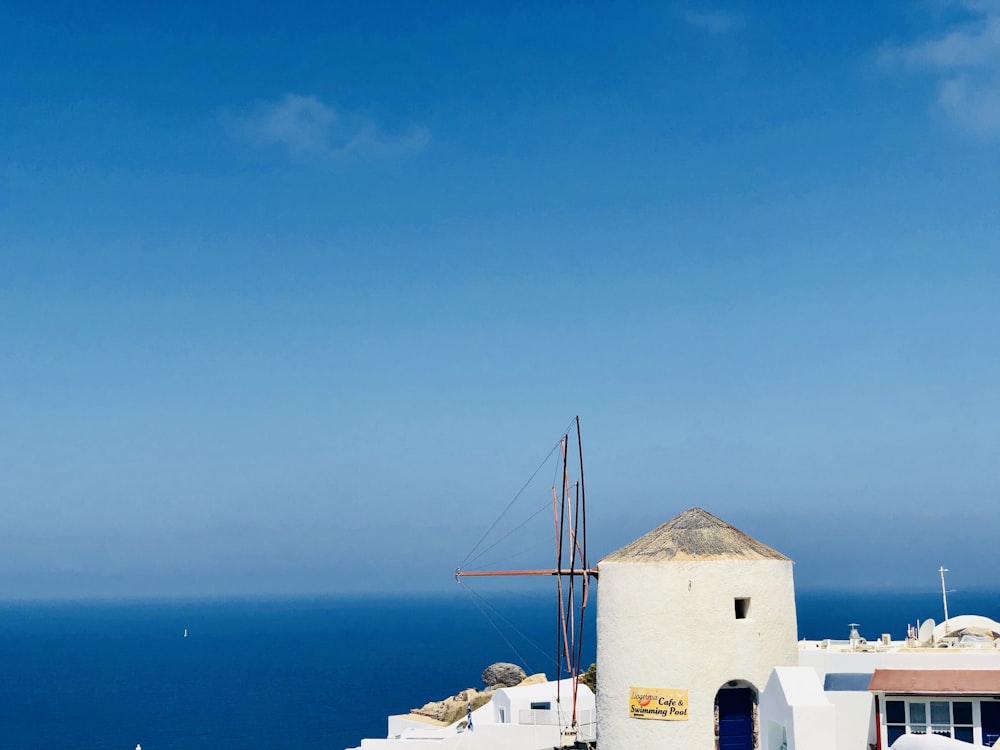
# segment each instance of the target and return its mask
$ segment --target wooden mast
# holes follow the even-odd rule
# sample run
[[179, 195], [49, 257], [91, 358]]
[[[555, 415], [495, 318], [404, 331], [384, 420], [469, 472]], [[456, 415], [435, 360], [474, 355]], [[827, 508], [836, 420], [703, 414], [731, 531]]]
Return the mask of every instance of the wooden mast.
[[[584, 618], [588, 599], [590, 578], [597, 578], [598, 570], [588, 566], [586, 532], [586, 509], [580, 422], [578, 415], [575, 419], [580, 477], [575, 483], [570, 484], [568, 462], [569, 432], [561, 438], [563, 466], [560, 492], [553, 486], [553, 515], [556, 528], [556, 567], [549, 569], [482, 571], [463, 571], [458, 567], [455, 572], [456, 582], [465, 577], [510, 576], [552, 576], [557, 578], [559, 610], [557, 656], [557, 704], [561, 698], [561, 682], [564, 660], [572, 680], [572, 729], [574, 736], [578, 725], [577, 704], [577, 690], [581, 667]], [[563, 551], [564, 541], [569, 549], [568, 567], [564, 566]], [[582, 588], [578, 605], [576, 593], [577, 578]], [[564, 597], [564, 579], [566, 588]]]

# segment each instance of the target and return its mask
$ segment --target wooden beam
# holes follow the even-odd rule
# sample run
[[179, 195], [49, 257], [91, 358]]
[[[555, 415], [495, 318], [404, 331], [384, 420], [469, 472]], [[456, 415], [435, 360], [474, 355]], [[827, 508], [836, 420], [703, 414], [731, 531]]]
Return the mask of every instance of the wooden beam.
[[484, 576], [558, 576], [562, 575], [571, 576], [583, 576], [587, 575], [596, 577], [598, 573], [597, 569], [592, 569], [586, 570], [580, 569], [572, 570], [546, 569], [524, 570], [480, 571], [463, 571], [460, 569], [456, 569], [455, 574], [456, 581], [463, 577]]

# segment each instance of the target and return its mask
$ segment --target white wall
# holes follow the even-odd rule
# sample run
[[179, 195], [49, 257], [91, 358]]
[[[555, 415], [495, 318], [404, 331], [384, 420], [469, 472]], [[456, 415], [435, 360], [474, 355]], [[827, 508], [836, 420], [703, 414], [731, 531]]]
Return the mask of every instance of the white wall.
[[[807, 667], [777, 667], [772, 673], [761, 697], [760, 704], [761, 746], [769, 750], [779, 749], [783, 729], [788, 750], [835, 750], [841, 747], [856, 747], [839, 745], [836, 736], [836, 718], [835, 707], [830, 703], [814, 670]], [[856, 745], [860, 749], [866, 745]]]
[[782, 742], [792, 731], [794, 721], [792, 709], [781, 683], [781, 673], [779, 668], [772, 673], [761, 694], [759, 702], [760, 743], [763, 750], [780, 750]]
[[[730, 680], [747, 680], [761, 692], [774, 666], [797, 663], [795, 608], [791, 561], [779, 560], [725, 560], [647, 562], [600, 562], [600, 603], [597, 620], [598, 656], [598, 741], [602, 750], [631, 750], [648, 747], [712, 750], [715, 741], [714, 704], [717, 691]], [[629, 716], [629, 686], [688, 690], [690, 704], [688, 721], [662, 721], [634, 719]], [[749, 618], [736, 620], [734, 600], [738, 597], [751, 597]]]
[[427, 730], [432, 729], [442, 731], [446, 728], [439, 725], [411, 718], [409, 714], [403, 714], [401, 715], [389, 715], [388, 720], [387, 737], [394, 737], [399, 735], [404, 731], [410, 729], [416, 730], [421, 729]]
[[836, 731], [838, 748], [865, 748], [876, 742], [876, 732], [873, 696], [867, 692], [843, 691], [831, 691], [826, 695], [835, 708], [837, 720]]
[[823, 680], [827, 673], [872, 673], [876, 668], [881, 669], [1000, 669], [1000, 651], [993, 649], [927, 649], [878, 652], [841, 652], [815, 648], [799, 650], [797, 663], [802, 666], [812, 666]]
[[361, 745], [361, 750], [404, 750], [415, 747], [432, 747], [436, 750], [509, 750], [513, 747], [519, 750], [549, 750], [559, 745], [560, 734], [559, 727], [545, 726], [519, 726], [485, 724], [476, 728], [471, 732], [464, 732], [451, 735], [439, 740], [427, 742], [385, 739], [363, 739]]
[[[788, 750], [837, 750], [838, 746], [836, 736], [836, 719], [833, 706], [806, 705], [793, 707], [793, 731], [788, 732]], [[867, 745], [860, 745], [859, 748], [865, 748]]]

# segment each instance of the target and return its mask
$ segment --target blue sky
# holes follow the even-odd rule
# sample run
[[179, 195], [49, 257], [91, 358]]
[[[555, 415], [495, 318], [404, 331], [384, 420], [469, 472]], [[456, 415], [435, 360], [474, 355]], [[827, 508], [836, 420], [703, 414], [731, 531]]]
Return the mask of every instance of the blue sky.
[[227, 595], [400, 589], [439, 588], [577, 413], [583, 418], [593, 551], [608, 553], [688, 507], [700, 505], [794, 558], [799, 587], [935, 588], [940, 564], [959, 588], [991, 585], [998, 515], [1000, 435], [1000, 5], [994, 2], [692, 4], [674, 3], [298, 3], [3, 4], [0, 20], [0, 596]]

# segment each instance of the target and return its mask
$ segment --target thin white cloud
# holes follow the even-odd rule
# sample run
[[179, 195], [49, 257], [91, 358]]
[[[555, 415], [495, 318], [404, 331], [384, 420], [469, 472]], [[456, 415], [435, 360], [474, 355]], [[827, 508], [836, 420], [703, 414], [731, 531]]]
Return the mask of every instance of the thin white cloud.
[[740, 30], [745, 24], [745, 17], [739, 14], [719, 10], [708, 12], [702, 12], [691, 10], [686, 10], [681, 13], [683, 19], [692, 26], [709, 32], [713, 34], [725, 34]]
[[261, 147], [280, 147], [292, 157], [301, 160], [330, 160], [353, 154], [388, 155], [421, 149], [428, 143], [429, 135], [427, 129], [415, 127], [401, 135], [388, 135], [381, 132], [376, 123], [359, 115], [339, 112], [316, 97], [289, 93], [277, 101], [257, 103], [241, 112], [227, 111], [222, 118], [231, 136], [240, 141]]
[[955, 4], [973, 15], [972, 19], [958, 26], [942, 31], [939, 35], [907, 45], [888, 45], [881, 51], [880, 60], [885, 67], [927, 72], [936, 78], [938, 105], [947, 116], [965, 129], [979, 133], [1000, 135], [1000, 3], [995, 0], [958, 0]]
[[981, 82], [971, 83], [964, 74], [945, 81], [940, 86], [938, 100], [941, 106], [948, 115], [969, 130], [983, 134], [1000, 134], [1000, 84], [995, 77], [993, 85], [985, 85]]
[[895, 59], [910, 67], [936, 69], [994, 67], [1000, 64], [1000, 14], [985, 14], [981, 19], [962, 28], [950, 31], [936, 38], [919, 42], [905, 47], [889, 48], [886, 53], [887, 61], [891, 63]]

